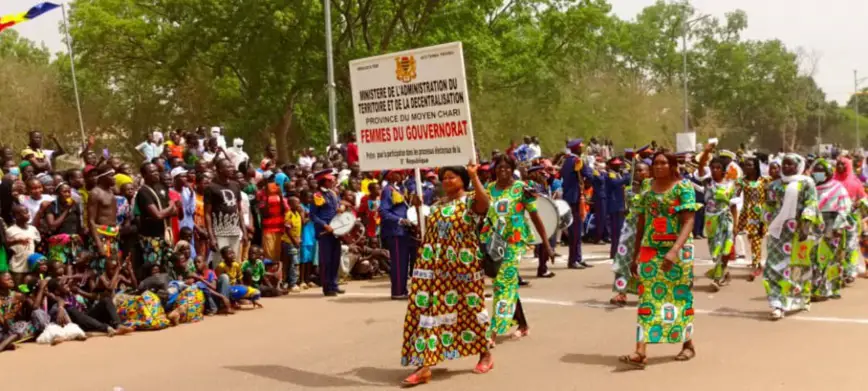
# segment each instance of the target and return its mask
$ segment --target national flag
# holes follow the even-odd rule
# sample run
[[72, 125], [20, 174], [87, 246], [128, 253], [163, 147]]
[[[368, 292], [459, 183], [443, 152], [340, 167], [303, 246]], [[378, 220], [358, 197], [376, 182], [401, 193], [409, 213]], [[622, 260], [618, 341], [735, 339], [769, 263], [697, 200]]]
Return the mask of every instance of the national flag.
[[31, 19], [35, 18], [60, 6], [57, 4], [49, 2], [44, 2], [34, 6], [25, 12], [15, 14], [11, 14], [0, 17], [0, 32], [7, 28]]

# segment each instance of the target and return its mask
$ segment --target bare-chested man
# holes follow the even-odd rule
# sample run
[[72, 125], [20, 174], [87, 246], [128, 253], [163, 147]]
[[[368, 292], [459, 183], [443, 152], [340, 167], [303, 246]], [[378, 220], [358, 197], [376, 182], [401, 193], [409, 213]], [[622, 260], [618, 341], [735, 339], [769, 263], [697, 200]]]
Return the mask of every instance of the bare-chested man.
[[115, 171], [108, 165], [98, 168], [95, 176], [96, 186], [90, 190], [87, 203], [87, 225], [95, 247], [95, 251], [98, 255], [91, 267], [103, 271], [106, 260], [113, 259], [119, 262], [118, 256], [119, 250], [117, 218], [117, 204], [112, 189], [115, 185]]

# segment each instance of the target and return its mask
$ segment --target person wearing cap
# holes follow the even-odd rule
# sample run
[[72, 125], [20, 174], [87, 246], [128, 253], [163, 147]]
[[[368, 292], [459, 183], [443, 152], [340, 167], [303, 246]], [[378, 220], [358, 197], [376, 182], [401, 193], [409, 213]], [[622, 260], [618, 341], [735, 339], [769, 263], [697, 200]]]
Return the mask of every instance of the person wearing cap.
[[582, 138], [569, 141], [567, 145], [569, 152], [563, 161], [560, 173], [562, 178], [563, 198], [570, 206], [573, 216], [573, 223], [568, 230], [569, 249], [568, 268], [573, 269], [584, 269], [592, 266], [582, 260], [582, 248], [583, 222], [581, 213], [582, 207], [581, 196], [584, 188], [583, 184], [583, 180], [590, 168], [585, 166], [579, 155], [584, 147]]
[[383, 174], [388, 183], [383, 187], [379, 209], [381, 220], [380, 233], [384, 248], [388, 249], [390, 253], [391, 269], [390, 275], [391, 279], [391, 297], [395, 300], [406, 300], [408, 292], [407, 281], [414, 256], [411, 252], [412, 239], [408, 230], [410, 223], [407, 219], [407, 214], [409, 206], [408, 195], [406, 187], [402, 186], [403, 180], [403, 173], [399, 170], [388, 170]]
[[333, 233], [330, 223], [333, 218], [344, 211], [340, 198], [334, 190], [336, 179], [332, 169], [317, 171], [314, 175], [318, 188], [313, 197], [313, 203], [310, 213], [310, 217], [314, 224], [318, 244], [320, 275], [323, 292], [325, 296], [335, 296], [346, 292], [338, 287], [338, 272], [340, 267], [341, 249], [340, 241]]
[[[641, 147], [636, 150], [636, 154], [642, 159], [648, 159], [652, 156], [654, 152], [650, 145], [646, 145], [642, 147]], [[649, 165], [650, 167], [650, 162]]]
[[[195, 193], [188, 181], [188, 170], [183, 167], [176, 167], [171, 170], [170, 174], [173, 182], [173, 187], [170, 192], [176, 192], [180, 197], [179, 227], [179, 231], [184, 228], [188, 228], [195, 231], [195, 226], [194, 217], [196, 206], [196, 200]], [[191, 257], [196, 257], [195, 246], [195, 239], [191, 239]]]
[[590, 182], [593, 188], [591, 201], [595, 222], [595, 228], [591, 242], [596, 244], [602, 241], [607, 242], [609, 233], [609, 220], [607, 212], [608, 203], [607, 180], [608, 173], [605, 171], [605, 164], [595, 164], [595, 167], [586, 166], [586, 170], [582, 172]]
[[620, 239], [620, 235], [624, 222], [626, 209], [625, 188], [631, 181], [631, 175], [621, 175], [622, 160], [617, 157], [608, 160], [609, 169], [608, 174], [605, 179], [605, 188], [607, 192], [607, 202], [606, 209], [608, 213], [609, 225], [611, 235], [610, 258], [614, 258]]

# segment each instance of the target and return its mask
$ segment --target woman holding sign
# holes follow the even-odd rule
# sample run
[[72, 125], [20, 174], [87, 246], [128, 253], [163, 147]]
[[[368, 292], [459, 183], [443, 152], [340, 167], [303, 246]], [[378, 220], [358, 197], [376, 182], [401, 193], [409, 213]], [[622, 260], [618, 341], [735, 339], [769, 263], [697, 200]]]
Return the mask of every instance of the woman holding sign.
[[420, 247], [418, 260], [413, 271], [404, 326], [401, 362], [402, 366], [417, 366], [417, 370], [401, 383], [405, 387], [428, 383], [432, 376], [431, 367], [445, 360], [478, 355], [480, 359], [473, 373], [486, 373], [494, 367], [486, 336], [489, 325], [489, 316], [485, 308], [482, 260], [477, 227], [480, 220], [489, 210], [489, 196], [484, 190], [467, 193], [467, 188], [484, 189], [477, 175], [477, 166], [473, 163], [467, 167], [448, 167], [440, 169], [439, 176], [446, 196], [433, 205], [425, 221], [427, 228]]

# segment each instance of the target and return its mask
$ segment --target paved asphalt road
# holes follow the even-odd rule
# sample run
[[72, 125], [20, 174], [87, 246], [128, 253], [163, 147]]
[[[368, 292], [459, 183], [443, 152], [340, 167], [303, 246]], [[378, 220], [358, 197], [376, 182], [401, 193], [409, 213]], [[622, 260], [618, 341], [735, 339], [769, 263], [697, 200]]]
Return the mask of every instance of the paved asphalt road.
[[[495, 370], [483, 376], [470, 373], [477, 361], [470, 357], [437, 367], [432, 383], [418, 388], [425, 390], [727, 390], [864, 390], [864, 347], [868, 345], [868, 281], [862, 280], [844, 291], [842, 300], [815, 304], [811, 312], [795, 314], [779, 322], [766, 321], [768, 312], [761, 282], [745, 282], [746, 270], [735, 270], [736, 281], [720, 293], [709, 293], [707, 278], [696, 279], [696, 359], [683, 364], [671, 360], [680, 347], [664, 345], [649, 347], [650, 365], [645, 371], [629, 371], [617, 362], [617, 356], [631, 352], [634, 346], [635, 308], [613, 309], [608, 307], [612, 277], [603, 246], [588, 246], [589, 258], [601, 260], [594, 268], [580, 271], [566, 270], [562, 264], [555, 265], [556, 278], [548, 280], [529, 279], [533, 284], [520, 292], [531, 327], [531, 336], [519, 341], [504, 341], [494, 350]], [[0, 353], [0, 369], [5, 390], [111, 391], [117, 387], [126, 391], [173, 390], [391, 390], [413, 370], [399, 366], [401, 330], [406, 304], [388, 300], [389, 279], [380, 280], [349, 283], [346, 296], [327, 299], [313, 292], [279, 299], [264, 300], [265, 309], [245, 311], [230, 317], [212, 317], [200, 323], [157, 332], [141, 332], [111, 339], [103, 337], [51, 347], [26, 344], [15, 352]], [[535, 275], [535, 260], [526, 260], [521, 267], [525, 276]], [[696, 254], [707, 259], [707, 250], [701, 242]], [[709, 267], [700, 260], [696, 271], [698, 276]]]

